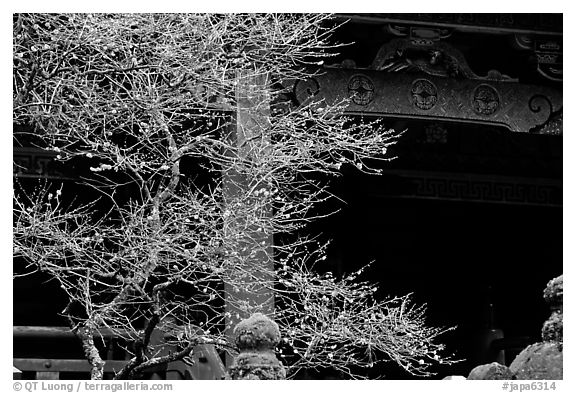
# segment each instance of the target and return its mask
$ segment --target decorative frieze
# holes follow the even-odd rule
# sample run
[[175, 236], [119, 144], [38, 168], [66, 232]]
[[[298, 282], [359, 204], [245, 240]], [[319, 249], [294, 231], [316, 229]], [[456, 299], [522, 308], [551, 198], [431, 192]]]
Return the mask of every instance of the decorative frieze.
[[415, 39], [412, 35], [410, 38], [399, 38], [393, 39], [381, 46], [369, 68], [378, 71], [407, 73], [412, 72], [421, 72], [433, 76], [491, 81], [518, 81], [495, 70], [490, 70], [486, 76], [477, 75], [471, 68], [462, 52], [455, 47], [444, 41]]
[[390, 170], [385, 173], [392, 173], [400, 176], [413, 185], [411, 193], [404, 195], [404, 197], [430, 199], [500, 203], [523, 205], [562, 206], [562, 186], [561, 181], [545, 179], [525, 179], [513, 177], [505, 177], [457, 174], [453, 173], [433, 173], [413, 171]]
[[546, 86], [527, 85], [513, 82], [467, 79], [459, 79], [416, 73], [392, 73], [370, 70], [355, 70], [335, 68], [328, 68], [323, 75], [318, 75], [314, 80], [297, 82], [293, 87], [297, 103], [301, 103], [310, 98], [333, 103], [349, 99], [348, 113], [389, 117], [422, 118], [434, 120], [446, 120], [503, 126], [515, 132], [529, 132], [547, 123], [553, 114], [561, 110], [563, 106], [562, 89]]

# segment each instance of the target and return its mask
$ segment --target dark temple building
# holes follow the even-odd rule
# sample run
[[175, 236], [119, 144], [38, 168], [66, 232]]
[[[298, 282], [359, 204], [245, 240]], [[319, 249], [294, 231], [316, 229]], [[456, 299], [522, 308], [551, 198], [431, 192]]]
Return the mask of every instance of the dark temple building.
[[[337, 30], [337, 40], [346, 43], [338, 56], [327, 59], [321, 76], [295, 84], [293, 97], [301, 102], [311, 96], [328, 100], [350, 98], [349, 114], [371, 118], [383, 117], [385, 126], [404, 133], [390, 150], [392, 161], [374, 163], [383, 169], [383, 176], [370, 176], [351, 170], [333, 181], [332, 190], [342, 201], [331, 206], [341, 212], [315, 223], [310, 230], [333, 240], [328, 250], [329, 265], [337, 273], [350, 272], [373, 260], [369, 278], [380, 281], [383, 294], [396, 295], [411, 293], [418, 304], [426, 303], [429, 325], [457, 327], [443, 337], [448, 349], [463, 361], [455, 365], [437, 370], [439, 379], [447, 375], [467, 375], [474, 366], [495, 361], [508, 365], [525, 346], [539, 340], [541, 327], [549, 312], [541, 293], [549, 280], [563, 273], [562, 250], [563, 14], [339, 14], [336, 21], [347, 22]], [[37, 149], [14, 147], [14, 176], [20, 180], [46, 178], [65, 181], [76, 177], [81, 169], [57, 167], [50, 154]], [[18, 279], [14, 284], [14, 326], [58, 325], [59, 302], [33, 303], [30, 289], [37, 284]], [[367, 377], [408, 378], [402, 371], [388, 368], [367, 371]], [[36, 357], [22, 341], [15, 337], [14, 358]], [[311, 378], [338, 377], [329, 375], [307, 375]]]
[[520, 350], [539, 339], [541, 325], [549, 313], [541, 294], [548, 280], [562, 273], [562, 14], [366, 14], [340, 16], [350, 20], [340, 29], [341, 42], [354, 41], [333, 64], [327, 67], [325, 76], [309, 83], [304, 92], [331, 97], [348, 93], [352, 98], [351, 113], [385, 117], [385, 126], [405, 131], [392, 150], [397, 159], [381, 165], [385, 173], [382, 177], [362, 176], [356, 172], [343, 175], [334, 187], [335, 193], [347, 203], [338, 205], [342, 213], [331, 218], [323, 231], [333, 238], [332, 255], [335, 268], [346, 272], [371, 259], [384, 292], [395, 294], [413, 292], [417, 301], [427, 303], [430, 323], [458, 328], [445, 336], [447, 344], [465, 361], [447, 370], [439, 370], [439, 376], [447, 373], [465, 375], [476, 365], [498, 361], [509, 365]]

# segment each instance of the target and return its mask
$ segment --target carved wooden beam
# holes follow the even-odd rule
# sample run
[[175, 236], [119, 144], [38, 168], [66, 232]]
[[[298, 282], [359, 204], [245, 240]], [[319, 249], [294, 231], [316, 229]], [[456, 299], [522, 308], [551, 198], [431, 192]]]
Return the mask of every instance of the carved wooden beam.
[[294, 96], [298, 104], [310, 100], [325, 100], [328, 104], [350, 98], [350, 103], [346, 110], [348, 114], [442, 120], [503, 126], [514, 132], [534, 132], [563, 110], [562, 89], [503, 81], [459, 79], [441, 77], [422, 73], [389, 73], [371, 70], [329, 68], [321, 75], [309, 80], [296, 82], [293, 86]]
[[[369, 68], [373, 70], [393, 72], [415, 70], [434, 76], [445, 77], [457, 79], [468, 79], [506, 82], [518, 82], [518, 80], [502, 74], [496, 70], [492, 70], [485, 76], [477, 75], [470, 67], [464, 55], [455, 47], [445, 42], [414, 36], [412, 30], [410, 39], [402, 38], [393, 39], [381, 46], [375, 58]], [[407, 54], [412, 51], [412, 55]]]

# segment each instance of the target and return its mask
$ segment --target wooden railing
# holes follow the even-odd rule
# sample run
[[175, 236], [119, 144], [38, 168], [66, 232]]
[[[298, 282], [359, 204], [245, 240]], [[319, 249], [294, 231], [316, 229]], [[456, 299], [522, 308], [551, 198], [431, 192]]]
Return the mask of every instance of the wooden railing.
[[[202, 344], [195, 347], [190, 357], [191, 362], [177, 361], [149, 368], [145, 373], [146, 377], [150, 379], [222, 379], [225, 374], [225, 368], [213, 345]], [[22, 372], [22, 379], [45, 379], [56, 380], [61, 378], [61, 373], [78, 374], [80, 380], [88, 377], [92, 367], [86, 359], [33, 358], [13, 358], [13, 366]], [[65, 327], [19, 326], [13, 326], [13, 339], [31, 339], [58, 340], [75, 338], [75, 334]], [[113, 359], [114, 340], [124, 339], [123, 334], [102, 328], [97, 334], [108, 343], [104, 369], [104, 379], [111, 379], [128, 361], [127, 356], [124, 360]]]
[[[32, 379], [43, 380], [56, 380], [60, 379], [60, 373], [64, 372], [71, 373], [77, 373], [90, 374], [91, 366], [86, 359], [44, 359], [22, 358], [13, 358], [13, 365], [21, 371], [26, 372], [32, 371], [36, 376]], [[104, 368], [104, 372], [108, 374], [113, 374], [121, 369], [128, 361], [106, 360]]]

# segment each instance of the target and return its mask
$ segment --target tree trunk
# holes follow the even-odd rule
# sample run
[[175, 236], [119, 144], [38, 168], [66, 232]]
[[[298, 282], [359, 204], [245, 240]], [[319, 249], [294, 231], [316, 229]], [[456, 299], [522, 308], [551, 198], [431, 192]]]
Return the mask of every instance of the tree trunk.
[[95, 345], [93, 335], [93, 331], [88, 327], [79, 327], [76, 332], [77, 336], [81, 339], [86, 358], [92, 367], [91, 372], [91, 380], [103, 380], [103, 372], [105, 363], [101, 357]]

